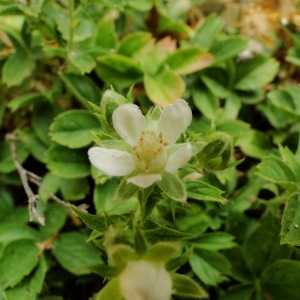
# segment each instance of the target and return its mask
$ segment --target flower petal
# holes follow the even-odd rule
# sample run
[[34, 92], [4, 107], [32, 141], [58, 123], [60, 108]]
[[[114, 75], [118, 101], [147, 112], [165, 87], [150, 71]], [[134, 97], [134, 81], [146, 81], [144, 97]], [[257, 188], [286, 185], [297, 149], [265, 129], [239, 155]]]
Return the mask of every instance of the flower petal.
[[131, 154], [125, 151], [118, 150], [114, 149], [109, 149], [98, 147], [93, 147], [88, 150], [89, 159], [92, 165], [101, 170], [105, 174], [111, 176], [125, 176], [131, 173], [136, 167], [135, 161]]
[[127, 183], [128, 182], [132, 183], [142, 188], [146, 188], [150, 186], [155, 182], [161, 180], [161, 178], [162, 178], [160, 174], [140, 174], [133, 177], [127, 179]]
[[123, 297], [127, 300], [169, 300], [171, 296], [172, 292], [172, 280], [170, 275], [165, 268], [162, 263], [158, 262], [152, 262], [144, 260], [137, 260], [135, 261], [129, 261], [126, 267], [119, 276], [120, 288]]
[[[192, 155], [192, 148], [190, 143], [184, 143], [186, 144], [181, 144], [181, 147], [177, 147], [179, 148], [173, 152], [168, 158], [167, 165], [166, 163], [165, 169], [167, 172], [172, 173], [176, 172], [177, 170], [188, 162]], [[180, 145], [175, 145], [178, 146]]]
[[145, 129], [146, 127], [145, 119], [142, 113], [139, 108], [135, 105], [131, 103], [127, 103], [119, 106], [114, 112], [112, 117], [113, 125], [119, 136], [123, 138], [127, 143], [133, 146], [137, 143], [141, 130]]
[[192, 120], [192, 112], [187, 102], [182, 99], [178, 99], [174, 104], [169, 105], [163, 110], [157, 125], [157, 131], [162, 133], [164, 141], [168, 142], [170, 144], [174, 144], [178, 140], [180, 136], [187, 128], [190, 124]]

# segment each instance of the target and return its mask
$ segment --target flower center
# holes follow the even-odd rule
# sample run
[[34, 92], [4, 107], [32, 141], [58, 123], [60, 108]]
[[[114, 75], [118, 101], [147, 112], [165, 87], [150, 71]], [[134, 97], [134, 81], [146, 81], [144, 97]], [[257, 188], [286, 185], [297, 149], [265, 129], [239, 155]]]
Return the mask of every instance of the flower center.
[[138, 164], [138, 166], [146, 172], [154, 172], [161, 171], [164, 167], [167, 160], [167, 156], [166, 147], [169, 144], [163, 140], [162, 133], [158, 134], [152, 131], [142, 130], [138, 141], [137, 145], [133, 147], [134, 156]]

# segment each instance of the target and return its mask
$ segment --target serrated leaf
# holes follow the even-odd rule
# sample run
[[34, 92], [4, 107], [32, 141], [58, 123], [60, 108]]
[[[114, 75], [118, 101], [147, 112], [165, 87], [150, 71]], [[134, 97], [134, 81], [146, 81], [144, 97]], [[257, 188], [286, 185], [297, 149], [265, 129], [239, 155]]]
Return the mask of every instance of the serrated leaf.
[[95, 68], [96, 64], [95, 60], [89, 54], [85, 53], [85, 51], [80, 50], [78, 51], [72, 51], [68, 53], [68, 59], [79, 71], [81, 75], [84, 75], [85, 73], [89, 73]]
[[101, 232], [105, 232], [107, 229], [109, 225], [116, 224], [122, 222], [126, 222], [129, 217], [132, 214], [114, 215], [105, 216], [99, 215], [94, 215], [84, 212], [83, 211], [78, 209], [74, 206], [72, 206], [72, 208], [75, 212], [86, 225], [90, 228], [97, 231]]
[[267, 267], [279, 259], [287, 259], [291, 256], [292, 249], [286, 246], [281, 246], [279, 243], [279, 230], [280, 232], [279, 220], [271, 216], [268, 216], [261, 225], [254, 230], [247, 238], [244, 243], [243, 247], [243, 251], [246, 262], [249, 267], [256, 276], [260, 276], [266, 267]]
[[147, 239], [150, 243], [154, 244], [158, 242], [169, 241], [175, 241], [187, 239], [192, 239], [196, 237], [196, 235], [184, 232], [164, 226], [162, 226], [158, 225], [155, 229], [149, 229], [144, 231], [144, 233]]
[[102, 263], [102, 259], [100, 258], [101, 252], [91, 243], [86, 243], [87, 236], [79, 232], [69, 232], [60, 234], [58, 238], [53, 242], [53, 246], [52, 251], [54, 255], [60, 264], [66, 269], [70, 272], [77, 275], [89, 274], [90, 270], [86, 268], [88, 266], [97, 265]]
[[228, 233], [224, 232], [212, 232], [210, 233], [205, 233], [198, 238], [193, 241], [193, 244], [195, 248], [200, 248], [210, 250], [218, 250], [231, 248], [237, 245], [233, 241], [235, 237], [232, 235]]
[[279, 158], [274, 156], [270, 157], [265, 157], [262, 161], [257, 167], [259, 171], [257, 173], [258, 175], [267, 180], [278, 184], [295, 184], [295, 176], [291, 169]]
[[13, 287], [21, 281], [24, 277], [30, 273], [37, 264], [38, 260], [39, 250], [33, 241], [23, 240], [19, 240], [9, 244], [4, 251], [0, 259], [0, 288], [5, 289], [9, 287]]
[[291, 195], [285, 204], [285, 207], [282, 219], [282, 225], [280, 234], [281, 238], [280, 243], [283, 244], [288, 244], [294, 246], [296, 246], [300, 245], [300, 194], [296, 193]]
[[13, 288], [5, 291], [6, 300], [24, 299], [24, 295], [26, 295], [26, 300], [34, 300], [37, 298], [37, 294], [41, 291], [44, 281], [47, 270], [47, 265], [46, 260], [44, 256], [42, 256], [39, 263], [38, 267], [35, 269], [33, 273], [28, 276], [19, 284]]
[[216, 285], [221, 282], [227, 279], [226, 274], [230, 275], [230, 264], [226, 257], [219, 253], [214, 251], [196, 249], [191, 256], [189, 261], [192, 268], [194, 272], [198, 277], [202, 281], [206, 284], [211, 285]]
[[265, 271], [262, 275], [261, 283], [263, 288], [274, 300], [289, 299], [298, 299], [300, 292], [300, 287], [299, 283], [300, 279], [300, 262], [293, 260], [278, 260], [271, 265]]
[[208, 298], [208, 295], [205, 290], [201, 288], [199, 284], [197, 284], [194, 280], [187, 276], [180, 274], [172, 273], [171, 276], [173, 284], [172, 289], [173, 287], [174, 293], [174, 294], [191, 298], [201, 299], [206, 298]]
[[227, 202], [227, 199], [221, 196], [224, 192], [217, 188], [205, 182], [201, 181], [186, 181], [185, 183], [188, 197], [189, 197], [196, 200], [207, 201], [211, 201], [218, 202], [224, 204]]

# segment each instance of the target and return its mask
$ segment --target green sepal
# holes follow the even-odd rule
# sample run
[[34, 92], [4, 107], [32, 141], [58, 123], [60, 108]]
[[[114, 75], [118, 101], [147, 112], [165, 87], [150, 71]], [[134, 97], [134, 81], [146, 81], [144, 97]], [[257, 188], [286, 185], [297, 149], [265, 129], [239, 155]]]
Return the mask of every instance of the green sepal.
[[143, 258], [147, 260], [156, 261], [162, 261], [166, 264], [180, 249], [180, 245], [178, 244], [167, 242], [158, 242], [150, 248], [144, 256]]
[[92, 272], [104, 278], [109, 278], [117, 276], [120, 272], [120, 270], [114, 266], [102, 265], [98, 265], [94, 266], [87, 266], [86, 268], [90, 270]]
[[208, 295], [204, 289], [197, 283], [194, 280], [187, 276], [180, 274], [175, 273], [171, 273], [171, 278], [172, 278], [174, 294], [191, 298], [195, 298], [199, 299], [208, 298]]
[[128, 261], [138, 259], [139, 257], [133, 248], [127, 245], [123, 244], [116, 244], [110, 247], [109, 246], [108, 253], [112, 264], [113, 264], [119, 268], [124, 268], [126, 265]]
[[112, 299], [117, 300], [121, 300], [123, 299], [121, 293], [119, 284], [119, 280], [116, 278], [107, 283], [100, 291], [95, 297], [94, 300], [110, 300]]
[[202, 151], [198, 153], [197, 158], [199, 162], [201, 168], [211, 172], [225, 169], [227, 165], [230, 160], [233, 147], [233, 140], [231, 136], [226, 133], [222, 132], [214, 132], [208, 136], [205, 140], [207, 144]]
[[119, 106], [128, 102], [125, 98], [113, 90], [107, 90], [104, 94], [101, 100], [100, 106], [101, 110], [101, 113], [105, 120], [102, 125], [108, 132], [111, 132], [113, 128], [112, 116], [115, 109], [119, 107]]
[[187, 195], [185, 187], [182, 181], [178, 176], [177, 174], [173, 174], [166, 172], [165, 171], [162, 175], [162, 179], [161, 181], [157, 181], [157, 184], [161, 190], [162, 190], [165, 195], [174, 200], [180, 202], [185, 202], [187, 198]]
[[168, 261], [165, 266], [168, 271], [174, 271], [181, 267], [181, 266], [187, 262], [190, 257], [193, 251], [193, 247], [190, 247], [190, 248], [180, 255]]
[[135, 195], [139, 189], [139, 187], [131, 183], [129, 183], [127, 182], [127, 178], [124, 178], [120, 183], [118, 187], [114, 196], [114, 201], [124, 201], [134, 196], [136, 196]]

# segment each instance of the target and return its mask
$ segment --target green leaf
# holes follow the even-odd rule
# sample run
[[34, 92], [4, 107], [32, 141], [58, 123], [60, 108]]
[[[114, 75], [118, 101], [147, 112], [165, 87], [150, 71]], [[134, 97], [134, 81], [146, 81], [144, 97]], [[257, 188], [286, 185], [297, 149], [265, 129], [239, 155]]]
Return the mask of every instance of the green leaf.
[[25, 276], [29, 274], [38, 263], [39, 257], [39, 250], [36, 246], [33, 241], [25, 240], [20, 240], [11, 243], [7, 246], [0, 260], [0, 275], [1, 273], [0, 282], [0, 290], [5, 289], [9, 287], [13, 287], [21, 281]]
[[95, 300], [112, 300], [110, 299], [118, 300], [122, 300], [123, 298], [121, 294], [120, 287], [118, 279], [113, 279], [106, 284], [95, 297]]
[[279, 242], [279, 230], [280, 232], [279, 220], [269, 215], [259, 227], [257, 227], [245, 241], [243, 247], [243, 251], [245, 258], [247, 264], [252, 271], [256, 276], [260, 276], [265, 269], [274, 262], [279, 259], [286, 259], [290, 257], [292, 249], [286, 246], [281, 246]]
[[255, 56], [254, 58], [240, 62], [237, 66], [236, 81], [234, 87], [239, 90], [253, 90], [262, 87], [266, 84], [270, 82], [278, 72], [279, 64], [274, 58], [268, 58], [261, 56]]
[[207, 16], [204, 21], [195, 33], [190, 42], [194, 45], [208, 49], [211, 45], [213, 41], [218, 35], [222, 29], [224, 25], [222, 19], [218, 16], [217, 16], [213, 14], [208, 16]]
[[119, 47], [118, 48], [118, 53], [125, 56], [130, 57], [134, 57], [138, 60], [138, 55], [140, 51], [144, 49], [145, 47], [151, 43], [152, 43], [152, 35], [148, 32], [134, 32], [124, 37], [124, 38], [120, 43]]
[[1, 198], [0, 205], [0, 221], [4, 215], [5, 217], [9, 212], [13, 211], [14, 206], [13, 197], [10, 191], [5, 187], [4, 186], [0, 186], [0, 200]]
[[197, 284], [194, 280], [187, 276], [180, 274], [172, 273], [171, 276], [173, 284], [172, 287], [174, 291], [174, 294], [179, 295], [185, 297], [200, 299], [204, 298], [208, 298], [208, 295], [205, 290], [201, 288], [199, 284]]
[[80, 218], [88, 227], [92, 229], [100, 232], [104, 232], [108, 229], [109, 225], [116, 224], [123, 222], [126, 222], [128, 218], [131, 214], [115, 215], [104, 216], [100, 215], [93, 215], [82, 211], [73, 206], [71, 206], [71, 207]]
[[60, 204], [55, 202], [50, 202], [52, 203], [48, 203], [45, 212], [45, 218], [46, 222], [45, 226], [41, 226], [39, 230], [39, 233], [42, 240], [44, 240], [48, 239], [53, 235], [59, 233], [59, 232], [64, 225], [67, 219], [67, 211], [65, 207]]
[[67, 86], [74, 94], [77, 98], [85, 107], [89, 108], [87, 101], [97, 104], [99, 103], [101, 96], [100, 90], [98, 87], [89, 77], [65, 72], [66, 73], [61, 73], [60, 76]]
[[8, 87], [21, 84], [24, 79], [30, 75], [32, 71], [34, 66], [33, 62], [29, 53], [19, 50], [21, 51], [18, 51], [14, 54], [9, 57], [4, 64], [2, 71], [2, 80]]
[[118, 38], [115, 26], [115, 22], [113, 18], [101, 18], [99, 21], [97, 30], [96, 39], [96, 44], [106, 49], [109, 51], [116, 48], [117, 44], [117, 40]]
[[187, 192], [188, 197], [189, 197], [196, 200], [207, 201], [213, 201], [218, 202], [224, 204], [227, 202], [227, 199], [221, 196], [224, 192], [217, 188], [203, 181], [185, 181]]
[[37, 299], [37, 294], [41, 291], [44, 281], [47, 270], [47, 265], [46, 260], [44, 256], [41, 257], [39, 264], [36, 269], [19, 284], [17, 285], [13, 288], [5, 291], [6, 300], [24, 299], [25, 294], [26, 296], [26, 300], [33, 300]]
[[164, 226], [163, 226], [156, 224], [156, 228], [152, 229], [145, 230], [144, 233], [148, 241], [152, 244], [165, 241], [175, 241], [187, 239], [192, 239], [196, 237], [196, 235], [188, 233], [183, 232], [175, 229]]
[[45, 100], [45, 97], [40, 93], [30, 93], [28, 94], [22, 95], [15, 98], [9, 102], [7, 106], [9, 107], [12, 112], [14, 112], [22, 108], [26, 107], [32, 103], [41, 102]]
[[219, 41], [214, 43], [209, 50], [209, 52], [213, 54], [215, 56], [215, 60], [214, 64], [216, 64], [222, 62], [227, 59], [232, 58], [244, 50], [248, 47], [248, 41], [242, 38], [238, 37], [232, 37], [230, 38], [225, 38]]
[[205, 86], [201, 83], [200, 82], [198, 88], [196, 88], [192, 89], [192, 93], [193, 101], [195, 105], [200, 111], [203, 115], [210, 119], [214, 117], [217, 113], [220, 107], [219, 101], [217, 97]]
[[0, 225], [0, 243], [5, 246], [13, 242], [21, 240], [30, 240], [34, 241], [38, 238], [38, 234], [35, 230], [31, 228], [26, 225], [20, 224], [16, 222], [7, 222]]
[[157, 182], [157, 184], [164, 193], [167, 196], [176, 201], [181, 202], [185, 202], [187, 197], [186, 190], [186, 189], [183, 183], [177, 174], [173, 174], [166, 172], [165, 171], [162, 175], [162, 180]]
[[280, 234], [281, 238], [280, 243], [283, 244], [288, 244], [294, 246], [296, 246], [300, 244], [300, 194], [296, 193], [291, 195], [285, 204], [285, 207], [282, 219], [282, 225]]
[[71, 201], [81, 200], [85, 198], [85, 197], [89, 192], [89, 183], [87, 179], [88, 178], [61, 178], [60, 185], [60, 189], [64, 199]]
[[34, 158], [43, 163], [47, 162], [46, 161], [46, 157], [45, 152], [46, 154], [47, 149], [46, 145], [38, 138], [36, 134], [32, 129], [28, 128], [21, 130], [18, 131], [18, 136], [20, 137], [21, 141], [32, 155]]
[[50, 144], [49, 129], [55, 115], [56, 114], [54, 108], [50, 103], [46, 102], [42, 103], [37, 104], [39, 105], [35, 105], [32, 118], [33, 129], [38, 137], [45, 145], [49, 145]]
[[247, 300], [253, 300], [254, 288], [253, 284], [237, 284], [239, 285], [235, 285], [227, 290], [220, 298], [220, 300], [242, 300], [240, 299]]
[[185, 83], [183, 79], [172, 70], [164, 69], [163, 71], [155, 75], [151, 75], [147, 74], [144, 75], [144, 83], [147, 94], [150, 99], [154, 103], [159, 105], [165, 107], [180, 98], [185, 89]]
[[102, 265], [98, 265], [94, 266], [88, 267], [89, 270], [98, 275], [104, 278], [109, 278], [117, 276], [119, 272], [119, 269], [114, 266]]
[[98, 60], [96, 70], [98, 75], [105, 83], [110, 84], [119, 88], [124, 88], [142, 80], [143, 73], [139, 65], [132, 59], [128, 57], [117, 54], [111, 54], [106, 56], [101, 56]]
[[[114, 214], [121, 214], [132, 211], [137, 209], [138, 205], [138, 201], [137, 197], [133, 197], [128, 199], [125, 201], [121, 201], [119, 202], [114, 200], [112, 196], [115, 194], [117, 189], [119, 185], [119, 180], [113, 179], [105, 182], [104, 184], [95, 186], [93, 199], [95, 207], [97, 212], [101, 212], [103, 211]], [[118, 198], [118, 196], [115, 197]]]
[[213, 63], [214, 59], [213, 55], [209, 53], [204, 51], [198, 47], [191, 48], [183, 48], [179, 49], [168, 56], [162, 63], [162, 64], [166, 65], [171, 69], [177, 74], [182, 75], [193, 73], [205, 68], [209, 66]]
[[186, 263], [190, 257], [191, 253], [192, 255], [193, 250], [194, 249], [190, 248], [189, 249], [177, 256], [167, 262], [165, 266], [168, 271], [174, 271], [176, 270]]
[[[50, 193], [54, 194], [58, 191], [60, 184], [60, 182], [61, 178], [54, 174], [50, 172], [48, 172], [43, 178], [41, 182], [42, 186], [46, 188]], [[46, 192], [40, 187], [39, 186], [38, 196], [39, 194], [39, 199], [42, 201], [47, 201], [50, 197], [47, 192]]]
[[64, 178], [81, 178], [86, 176], [90, 174], [90, 164], [87, 155], [87, 149], [83, 148], [84, 149], [69, 149], [69, 148], [54, 144], [47, 152], [47, 167], [54, 173]]
[[243, 152], [252, 157], [261, 159], [265, 156], [270, 154], [271, 147], [270, 142], [268, 137], [264, 132], [256, 130], [251, 129], [246, 131], [238, 137], [237, 145], [240, 146]]
[[232, 235], [228, 233], [224, 232], [212, 232], [210, 233], [205, 233], [198, 238], [193, 241], [193, 244], [195, 248], [200, 248], [210, 250], [218, 250], [231, 248], [237, 245], [233, 241], [235, 237]]
[[262, 275], [261, 283], [263, 288], [274, 300], [291, 299], [298, 299], [300, 292], [300, 287], [299, 283], [300, 279], [300, 262], [292, 260], [279, 260], [270, 265], [265, 271]]
[[263, 158], [262, 162], [257, 166], [258, 171], [257, 174], [258, 175], [267, 180], [278, 184], [294, 184], [296, 179], [294, 174], [290, 168], [279, 158], [275, 156], [269, 156], [271, 157], [267, 157]]
[[228, 260], [221, 254], [217, 252], [213, 251], [196, 249], [191, 256], [189, 261], [193, 271], [198, 277], [203, 282], [208, 285], [216, 285], [221, 282], [227, 279], [226, 274], [230, 274], [230, 264]]
[[96, 64], [95, 60], [90, 55], [85, 52], [87, 51], [79, 50], [74, 50], [68, 53], [68, 60], [79, 70], [81, 75], [84, 75], [85, 73], [89, 73], [95, 68]]
[[[8, 141], [0, 141], [0, 172], [3, 173], [8, 173], [13, 171], [17, 169], [13, 161], [9, 143]], [[20, 141], [15, 141], [16, 154], [19, 162], [22, 163], [25, 161], [29, 154], [27, 150], [24, 146]]]
[[53, 247], [52, 251], [54, 255], [60, 264], [66, 269], [70, 272], [77, 275], [89, 274], [90, 270], [86, 268], [88, 266], [102, 264], [102, 259], [100, 258], [101, 252], [91, 243], [86, 243], [87, 235], [77, 232], [69, 232], [60, 234], [58, 238], [53, 242]]
[[84, 110], [69, 110], [57, 116], [56, 117], [51, 125], [50, 130], [50, 134], [52, 139], [59, 144], [71, 148], [80, 148], [88, 145], [92, 143], [93, 137], [90, 131], [99, 131], [100, 126], [99, 122], [95, 116], [89, 112]]

